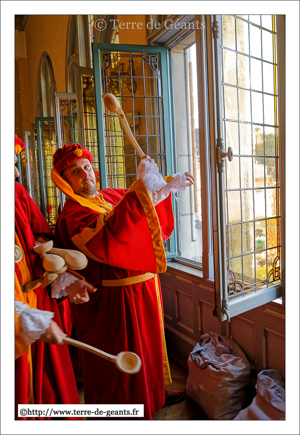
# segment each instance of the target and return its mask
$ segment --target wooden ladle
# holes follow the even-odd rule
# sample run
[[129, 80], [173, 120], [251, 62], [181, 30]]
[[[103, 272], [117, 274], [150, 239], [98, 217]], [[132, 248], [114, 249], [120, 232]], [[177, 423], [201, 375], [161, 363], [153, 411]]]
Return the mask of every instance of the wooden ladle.
[[88, 262], [87, 257], [82, 253], [78, 251], [58, 248], [53, 248], [48, 251], [48, 254], [54, 254], [63, 258], [68, 266], [72, 269], [77, 270], [81, 270], [85, 268], [87, 266]]
[[51, 283], [58, 277], [58, 274], [56, 273], [49, 273], [48, 271], [44, 271], [46, 272], [39, 278], [26, 284], [25, 285], [25, 292], [27, 293], [41, 286], [44, 288], [45, 288]]
[[124, 113], [121, 107], [119, 102], [115, 96], [112, 94], [108, 93], [103, 96], [103, 101], [108, 110], [112, 113], [116, 113], [129, 140], [137, 152], [140, 157], [141, 158], [145, 157], [145, 155], [135, 138], [131, 130]]
[[42, 243], [36, 241], [36, 245], [33, 248], [34, 251], [38, 254], [42, 254], [48, 252], [53, 246], [53, 242], [54, 241], [50, 240]]
[[94, 347], [73, 339], [64, 336], [63, 341], [68, 344], [90, 352], [105, 359], [114, 363], [120, 371], [129, 374], [136, 374], [140, 370], [141, 366], [141, 360], [139, 356], [132, 352], [126, 351], [121, 352], [116, 356], [109, 354]]
[[64, 267], [65, 263], [65, 260], [61, 256], [45, 253], [41, 254], [40, 253], [40, 257], [43, 261], [43, 268], [48, 271], [53, 272], [51, 271], [59, 270]]

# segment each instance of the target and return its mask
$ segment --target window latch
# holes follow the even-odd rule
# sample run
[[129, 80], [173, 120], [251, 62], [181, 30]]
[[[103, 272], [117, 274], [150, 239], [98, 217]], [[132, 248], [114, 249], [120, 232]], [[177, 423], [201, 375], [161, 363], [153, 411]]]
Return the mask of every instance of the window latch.
[[217, 158], [218, 172], [224, 172], [225, 170], [225, 156], [226, 158], [227, 156], [230, 163], [233, 159], [233, 151], [231, 147], [228, 147], [227, 153], [223, 147], [223, 140], [222, 138], [218, 138], [217, 141]]

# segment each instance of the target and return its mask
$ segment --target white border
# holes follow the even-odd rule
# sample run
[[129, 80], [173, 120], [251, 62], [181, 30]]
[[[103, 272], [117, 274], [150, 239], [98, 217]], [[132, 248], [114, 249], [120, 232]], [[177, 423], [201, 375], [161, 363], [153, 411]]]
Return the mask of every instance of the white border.
[[[69, 434], [92, 433], [104, 433], [106, 429], [110, 433], [155, 433], [159, 431], [167, 434], [194, 433], [251, 434], [255, 433], [276, 434], [299, 434], [299, 359], [299, 292], [299, 251], [298, 247], [299, 237], [299, 74], [299, 1], [257, 1], [253, 2], [219, 1], [202, 2], [198, 1], [149, 2], [75, 1], [70, 2], [2, 1], [1, 6], [1, 166], [1, 354], [1, 432], [6, 434], [63, 433]], [[115, 11], [127, 12], [133, 10], [141, 15], [155, 13], [164, 14], [171, 13], [220, 14], [236, 13], [238, 8], [238, 13], [275, 14], [286, 14], [287, 41], [286, 45], [287, 61], [286, 75], [287, 93], [287, 129], [286, 133], [287, 153], [287, 190], [286, 194], [287, 208], [286, 224], [287, 228], [286, 254], [288, 275], [287, 280], [287, 349], [286, 368], [287, 388], [287, 422], [221, 422], [211, 421], [121, 422], [88, 421], [78, 422], [29, 422], [13, 422], [13, 371], [12, 360], [14, 353], [14, 348], [11, 331], [13, 331], [11, 293], [13, 289], [14, 264], [13, 233], [14, 201], [13, 190], [14, 106], [14, 14], [42, 15], [48, 13], [60, 15], [96, 13], [101, 14], [111, 14]], [[291, 398], [291, 391], [296, 392]]]

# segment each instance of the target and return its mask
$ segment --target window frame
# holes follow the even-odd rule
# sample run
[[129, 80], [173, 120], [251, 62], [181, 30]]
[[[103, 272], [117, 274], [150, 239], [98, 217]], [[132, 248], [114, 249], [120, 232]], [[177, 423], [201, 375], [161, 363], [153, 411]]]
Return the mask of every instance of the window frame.
[[[209, 73], [209, 100], [207, 110], [210, 109], [210, 120], [213, 125], [213, 130], [210, 138], [212, 162], [211, 166], [212, 178], [215, 183], [215, 187], [212, 191], [213, 215], [213, 224], [214, 240], [215, 289], [216, 305], [215, 313], [218, 317], [220, 321], [228, 320], [232, 317], [277, 299], [284, 296], [284, 276], [280, 283], [275, 283], [266, 289], [257, 292], [253, 294], [243, 296], [233, 299], [228, 298], [226, 254], [225, 219], [224, 178], [224, 172], [218, 172], [217, 167], [221, 163], [220, 156], [220, 152], [226, 151], [223, 148], [223, 129], [221, 115], [221, 100], [219, 62], [220, 38], [220, 15], [206, 16], [206, 30], [208, 54], [207, 57], [207, 62]], [[284, 108], [285, 100], [279, 102], [279, 94], [278, 97], [278, 106], [282, 108], [279, 123], [282, 129], [279, 135], [280, 140], [279, 144], [281, 157], [280, 164], [281, 169], [283, 165], [285, 144], [284, 118], [285, 106]], [[284, 46], [284, 33], [282, 21], [278, 22], [278, 17], [284, 16], [276, 16], [277, 24], [277, 38], [281, 40], [281, 44], [280, 51]], [[285, 173], [280, 175], [281, 183], [281, 216], [284, 216], [284, 197]], [[284, 92], [284, 79], [281, 78], [278, 82], [282, 99]], [[281, 226], [281, 235], [282, 245], [284, 245], [284, 235], [285, 231], [284, 224], [282, 221]], [[281, 268], [285, 271], [284, 256], [281, 260]], [[277, 42], [277, 55], [280, 59], [282, 55], [282, 50], [279, 54], [279, 47]], [[283, 63], [280, 68], [285, 68]], [[282, 74], [282, 69], [278, 74]]]
[[[215, 291], [215, 309], [214, 313], [221, 321], [228, 320], [232, 317], [279, 298], [284, 298], [285, 278], [285, 250], [284, 246], [285, 222], [285, 194], [284, 190], [285, 170], [284, 164], [285, 158], [285, 93], [284, 34], [284, 16], [276, 16], [277, 24], [277, 45], [278, 59], [277, 63], [278, 87], [278, 100], [280, 132], [279, 136], [280, 156], [280, 171], [281, 187], [280, 191], [281, 213], [281, 284], [275, 283], [265, 291], [262, 290], [252, 295], [247, 295], [238, 299], [228, 300], [227, 291], [226, 241], [224, 237], [225, 231], [225, 220], [220, 219], [220, 209], [218, 203], [218, 197], [224, 202], [224, 192], [217, 175], [217, 151], [216, 147], [217, 139], [217, 104], [221, 110], [221, 93], [216, 91], [216, 75], [221, 76], [216, 70], [216, 59], [213, 35], [213, 15], [196, 15], [194, 20], [205, 24], [205, 28], [196, 26], [195, 37], [197, 56], [198, 87], [199, 121], [199, 137], [201, 160], [200, 159], [201, 170], [200, 174], [201, 180], [202, 229], [203, 259], [202, 269], [203, 273], [203, 279], [208, 279], [214, 281]], [[189, 267], [191, 275], [196, 274], [188, 260], [178, 258], [177, 262]], [[154, 32], [147, 37], [151, 43], [156, 42], [157, 36]], [[223, 225], [223, 256], [221, 247], [222, 243], [220, 229]], [[162, 35], [162, 25], [157, 33]], [[163, 44], [168, 47], [168, 40]], [[174, 155], [174, 165], [177, 159]], [[168, 266], [172, 269], [172, 262]], [[172, 261], [176, 261], [176, 257]]]
[[[93, 57], [95, 88], [96, 114], [98, 137], [99, 160], [100, 172], [100, 180], [101, 188], [105, 189], [107, 185], [105, 145], [104, 127], [103, 110], [102, 79], [100, 58], [101, 50], [109, 51], [145, 53], [159, 53], [160, 57], [162, 76], [162, 93], [164, 97], [163, 111], [164, 117], [164, 132], [165, 150], [166, 174], [174, 174], [173, 150], [172, 147], [173, 139], [171, 117], [171, 107], [170, 94], [171, 92], [169, 76], [169, 59], [167, 47], [153, 46], [134, 45], [99, 43], [93, 43]], [[170, 250], [166, 251], [166, 255], [167, 259], [174, 258], [177, 254], [177, 239], [175, 231], [169, 239], [170, 245]], [[174, 206], [174, 199], [172, 199]]]

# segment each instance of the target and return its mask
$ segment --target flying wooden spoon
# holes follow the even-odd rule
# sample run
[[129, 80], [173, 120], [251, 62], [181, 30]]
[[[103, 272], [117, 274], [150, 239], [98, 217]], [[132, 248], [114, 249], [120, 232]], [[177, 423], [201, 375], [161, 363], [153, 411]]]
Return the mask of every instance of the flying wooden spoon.
[[125, 373], [130, 374], [136, 374], [140, 370], [141, 366], [141, 360], [139, 356], [132, 352], [126, 351], [121, 352], [116, 356], [109, 354], [94, 347], [73, 339], [64, 336], [63, 341], [66, 343], [90, 352], [105, 359], [114, 363], [119, 370]]
[[144, 153], [137, 142], [131, 130], [124, 113], [121, 107], [119, 102], [115, 96], [112, 94], [108, 93], [103, 96], [103, 101], [108, 110], [112, 113], [116, 113], [129, 140], [137, 152], [140, 157], [141, 158], [146, 157]]

